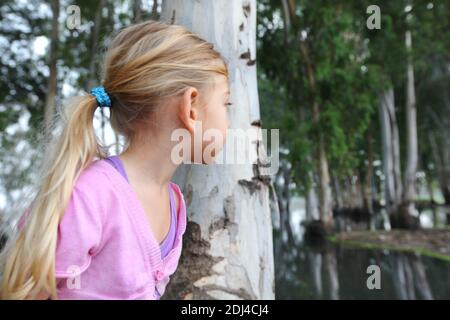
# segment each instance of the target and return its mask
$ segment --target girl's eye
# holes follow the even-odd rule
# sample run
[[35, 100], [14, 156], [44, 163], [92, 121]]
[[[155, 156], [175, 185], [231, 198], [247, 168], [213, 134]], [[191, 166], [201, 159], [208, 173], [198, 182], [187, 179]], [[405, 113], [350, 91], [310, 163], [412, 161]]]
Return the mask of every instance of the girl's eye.
[[233, 103], [227, 103], [224, 105], [229, 106], [233, 105], [231, 104]]

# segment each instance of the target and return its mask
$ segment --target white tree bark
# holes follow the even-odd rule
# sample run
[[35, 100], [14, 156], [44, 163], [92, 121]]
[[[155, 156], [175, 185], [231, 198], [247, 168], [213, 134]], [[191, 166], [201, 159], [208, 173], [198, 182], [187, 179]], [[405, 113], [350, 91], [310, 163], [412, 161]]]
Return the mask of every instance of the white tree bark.
[[319, 132], [320, 136], [319, 138], [318, 155], [319, 187], [320, 209], [320, 218], [329, 229], [333, 224], [333, 210], [332, 206], [333, 202], [332, 197], [330, 182], [330, 178], [328, 162], [325, 149], [323, 135]]
[[[219, 165], [207, 166], [195, 165], [183, 165], [177, 170], [174, 180], [182, 187], [187, 203], [188, 224], [183, 244], [183, 251], [178, 269], [172, 278], [167, 290], [166, 297], [170, 298], [199, 299], [274, 299], [274, 270], [271, 213], [269, 207], [269, 197], [270, 179], [261, 179], [257, 165], [247, 164]], [[256, 1], [198, 0], [170, 0], [162, 3], [161, 20], [183, 25], [214, 45], [228, 62], [231, 100], [236, 107], [230, 108], [230, 128], [236, 128], [260, 130], [260, 119], [256, 72]], [[251, 150], [239, 150], [236, 152], [250, 152], [255, 162], [261, 154], [260, 143], [251, 146]]]
[[[314, 182], [312, 182], [310, 188], [308, 190], [306, 197], [306, 217], [307, 221], [318, 220], [319, 220], [320, 216], [319, 211], [319, 207], [318, 198], [314, 184]], [[311, 180], [312, 181], [313, 181], [313, 175], [310, 171], [309, 176]]]
[[401, 200], [402, 188], [400, 173], [400, 161], [399, 140], [398, 129], [395, 112], [394, 92], [392, 87], [390, 88], [380, 94], [380, 100], [379, 109], [382, 132], [383, 154], [383, 158], [385, 182], [385, 193], [386, 203], [389, 213], [395, 213], [397, 210]]
[[[417, 132], [416, 109], [416, 103], [414, 79], [414, 71], [411, 57], [408, 57], [407, 70], [406, 102], [406, 117], [407, 139], [407, 152], [406, 167], [404, 177], [404, 191], [402, 199], [404, 207], [407, 208], [407, 213], [412, 214], [415, 208], [414, 203], [416, 196], [416, 174], [418, 162], [418, 149]], [[411, 33], [408, 29], [405, 36], [406, 50], [410, 54], [412, 50], [412, 44]]]

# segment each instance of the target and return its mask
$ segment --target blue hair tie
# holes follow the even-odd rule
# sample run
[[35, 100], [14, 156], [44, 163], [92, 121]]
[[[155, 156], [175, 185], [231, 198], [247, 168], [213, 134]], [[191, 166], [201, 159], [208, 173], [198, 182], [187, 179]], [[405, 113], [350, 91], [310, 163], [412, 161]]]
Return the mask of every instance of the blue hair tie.
[[108, 94], [103, 86], [99, 87], [96, 87], [92, 89], [91, 89], [90, 93], [96, 98], [98, 106], [101, 107], [111, 107], [111, 100]]

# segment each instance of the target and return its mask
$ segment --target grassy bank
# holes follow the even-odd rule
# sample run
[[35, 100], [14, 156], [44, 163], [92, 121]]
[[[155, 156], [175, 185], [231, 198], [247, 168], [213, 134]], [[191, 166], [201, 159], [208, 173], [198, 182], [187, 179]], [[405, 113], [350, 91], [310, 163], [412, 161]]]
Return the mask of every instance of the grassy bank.
[[422, 255], [440, 259], [450, 262], [450, 228], [444, 229], [427, 229], [411, 231], [407, 230], [375, 231], [360, 231], [340, 233], [327, 237], [331, 242], [342, 245], [371, 249], [382, 249], [398, 251], [411, 252]]

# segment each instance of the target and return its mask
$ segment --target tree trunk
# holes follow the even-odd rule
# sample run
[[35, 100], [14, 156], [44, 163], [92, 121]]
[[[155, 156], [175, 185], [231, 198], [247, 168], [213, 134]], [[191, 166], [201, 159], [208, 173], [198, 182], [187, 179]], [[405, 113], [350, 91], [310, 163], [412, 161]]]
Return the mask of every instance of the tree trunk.
[[443, 194], [445, 201], [446, 205], [450, 205], [450, 177], [449, 179], [450, 173], [450, 153], [448, 149], [444, 146], [442, 149], [442, 156], [443, 172], [445, 184], [442, 189]]
[[[316, 148], [316, 167], [319, 179], [318, 183], [319, 191], [319, 202], [320, 218], [327, 229], [331, 229], [333, 223], [331, 190], [330, 183], [330, 177], [324, 142], [323, 134], [319, 131], [318, 136], [318, 142]], [[303, 57], [309, 85], [311, 90], [313, 93], [311, 98], [313, 119], [314, 124], [318, 125], [320, 117], [320, 108], [315, 96], [316, 88], [315, 74], [312, 62], [310, 58], [309, 52], [307, 44], [302, 41], [300, 41], [299, 45], [301, 53]]]
[[133, 19], [134, 23], [138, 23], [142, 21], [142, 15], [141, 0], [134, 0], [133, 3]]
[[158, 14], [157, 7], [158, 9], [158, 0], [153, 0], [151, 15], [151, 19], [156, 20], [158, 20], [159, 19]]
[[290, 197], [290, 193], [289, 186], [291, 181], [290, 178], [290, 170], [286, 164], [282, 169], [283, 180], [282, 193], [284, 201], [284, 210], [283, 215], [280, 215], [281, 221], [281, 231], [287, 235], [287, 239], [289, 244], [294, 243], [294, 238], [292, 229], [291, 224], [291, 214]]
[[435, 205], [436, 203], [434, 196], [433, 185], [432, 183], [433, 181], [432, 177], [428, 174], [427, 173], [426, 180], [426, 185], [429, 197], [429, 201], [431, 205]]
[[[448, 206], [450, 203], [450, 180], [446, 168], [444, 158], [439, 151], [439, 147], [438, 147], [435, 135], [431, 132], [428, 133], [428, 138], [431, 148], [433, 157], [433, 161], [436, 168], [436, 173], [441, 191], [445, 200], [445, 202]], [[442, 151], [445, 152], [445, 150]]]
[[[415, 210], [415, 206], [414, 202], [416, 197], [416, 174], [418, 163], [418, 151], [417, 132], [416, 109], [416, 103], [414, 77], [414, 70], [411, 56], [408, 57], [407, 72], [406, 105], [406, 117], [407, 139], [407, 154], [402, 201], [402, 215], [412, 215]], [[411, 54], [412, 48], [411, 32], [408, 29], [405, 36], [406, 49], [409, 55]]]
[[306, 199], [305, 198], [306, 204], [306, 220], [309, 221], [315, 220], [319, 220], [319, 216], [318, 199], [315, 188], [314, 178], [312, 172], [309, 172], [310, 186], [307, 192]]
[[[428, 137], [432, 146], [432, 150], [438, 178], [439, 183], [446, 205], [450, 205], [450, 151], [450, 139], [445, 139], [445, 138], [441, 140], [441, 148], [438, 148], [438, 140], [435, 139], [438, 137], [431, 132]], [[440, 129], [442, 137], [450, 137], [450, 131], [448, 127], [436, 113], [432, 108], [427, 108], [433, 120], [438, 128]], [[444, 96], [444, 102], [447, 109], [450, 109], [450, 104], [447, 97], [447, 93]]]
[[58, 25], [59, 13], [60, 7], [59, 0], [51, 0], [52, 18], [52, 28], [50, 37], [50, 41], [49, 66], [49, 76], [47, 88], [47, 93], [45, 103], [44, 117], [45, 133], [46, 140], [50, 139], [52, 128], [52, 124], [56, 108], [55, 107], [55, 101], [57, 89], [57, 62], [59, 42], [59, 23]]
[[[98, 56], [97, 52], [98, 46], [98, 40], [101, 26], [102, 14], [103, 8], [105, 4], [105, 0], [99, 0], [94, 19], [94, 23], [91, 29], [91, 41], [90, 54], [89, 77], [86, 83], [85, 91], [89, 92], [88, 91], [94, 87], [102, 84], [98, 83], [99, 79], [97, 72], [97, 61], [96, 57]], [[106, 122], [105, 118], [104, 108], [100, 108], [101, 137], [104, 144], [105, 141], [105, 128]]]
[[283, 160], [281, 163], [280, 168], [277, 174], [276, 183], [278, 191], [277, 202], [278, 202], [279, 225], [276, 222], [277, 219], [272, 218], [273, 227], [280, 230], [282, 241], [286, 240], [286, 243], [293, 243], [294, 238], [290, 222], [290, 193], [289, 186], [291, 181], [290, 178], [290, 171], [287, 160]]
[[320, 137], [319, 138], [318, 154], [318, 158], [319, 184], [320, 213], [320, 217], [324, 224], [327, 228], [331, 228], [333, 224], [332, 201], [330, 182], [330, 178], [327, 158], [323, 140], [323, 134], [319, 133]]
[[372, 124], [369, 124], [368, 132], [367, 137], [368, 149], [367, 160], [368, 164], [367, 165], [367, 169], [365, 177], [363, 191], [364, 189], [364, 206], [371, 216], [373, 213], [373, 156], [373, 128]]
[[[331, 229], [333, 225], [333, 221], [332, 206], [333, 206], [332, 195], [330, 183], [330, 176], [323, 134], [320, 131], [317, 136], [317, 141], [318, 141], [315, 152], [316, 168], [319, 177], [318, 181], [319, 201], [320, 218], [326, 230], [327, 229]], [[311, 104], [314, 124], [318, 125], [320, 117], [320, 107], [317, 98], [315, 72], [312, 59], [310, 55], [308, 46], [306, 42], [299, 40], [298, 44], [300, 53], [302, 56], [304, 61], [305, 71], [307, 75], [308, 84], [311, 90]], [[292, 25], [292, 20], [296, 19], [295, 8], [295, 1], [291, 0], [282, 0], [283, 18], [287, 28]], [[288, 36], [288, 33], [285, 33], [285, 40]]]
[[399, 205], [401, 200], [402, 188], [400, 173], [400, 161], [399, 140], [398, 129], [395, 112], [394, 95], [393, 87], [391, 87], [380, 94], [380, 99], [379, 108], [381, 127], [383, 150], [383, 159], [385, 182], [385, 199], [388, 212], [391, 216], [398, 214]]
[[333, 176], [332, 179], [334, 189], [335, 199], [335, 207], [338, 211], [339, 210], [343, 209], [344, 205], [343, 192], [342, 192], [340, 180], [335, 176]]
[[[261, 154], [262, 143], [255, 143], [250, 151], [255, 164], [201, 165], [181, 165], [173, 178], [182, 188], [187, 204], [188, 223], [183, 243], [184, 247], [178, 268], [169, 284], [165, 298], [172, 299], [274, 299], [274, 269], [271, 215], [269, 205], [270, 179], [261, 177], [259, 173], [262, 168], [257, 164]], [[229, 79], [232, 98], [238, 105], [230, 110], [230, 127], [234, 128], [260, 130], [260, 121], [256, 71], [256, 0], [246, 1], [173, 0], [162, 2], [161, 20], [183, 25], [214, 45], [228, 61]], [[241, 145], [237, 153], [245, 151]]]
[[97, 59], [96, 61], [97, 54], [99, 33], [100, 33], [102, 13], [105, 2], [105, 0], [99, 0], [97, 8], [95, 14], [94, 23], [91, 29], [91, 41], [90, 54], [89, 77], [85, 90], [88, 91], [97, 84], [98, 79], [97, 72]]

